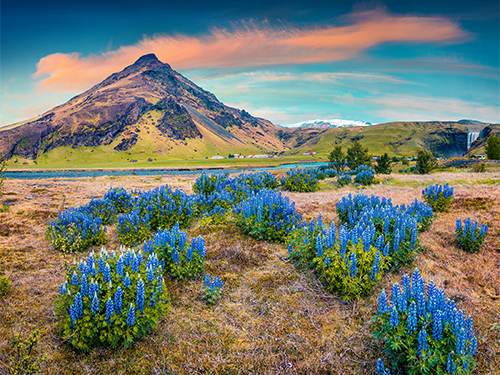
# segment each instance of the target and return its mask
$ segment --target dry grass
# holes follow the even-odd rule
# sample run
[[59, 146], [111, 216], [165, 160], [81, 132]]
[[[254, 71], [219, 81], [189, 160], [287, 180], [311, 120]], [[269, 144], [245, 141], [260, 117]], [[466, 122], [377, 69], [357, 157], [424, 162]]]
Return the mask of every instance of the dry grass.
[[[424, 249], [413, 265], [397, 274], [388, 274], [372, 296], [347, 304], [324, 289], [310, 272], [297, 270], [286, 261], [286, 247], [249, 239], [231, 225], [209, 228], [194, 226], [188, 235], [203, 235], [207, 245], [206, 272], [223, 277], [225, 285], [222, 300], [211, 308], [201, 300], [201, 280], [167, 283], [173, 308], [155, 330], [128, 349], [115, 350], [97, 349], [88, 354], [76, 352], [60, 339], [53, 303], [64, 275], [65, 262], [71, 262], [74, 257], [54, 252], [43, 236], [47, 223], [56, 216], [59, 209], [84, 204], [93, 196], [101, 196], [112, 186], [147, 189], [166, 183], [190, 191], [193, 178], [151, 177], [133, 177], [25, 181], [6, 180], [3, 201], [10, 200], [10, 211], [0, 214], [0, 272], [12, 280], [11, 293], [0, 299], [0, 368], [8, 369], [12, 358], [9, 342], [14, 332], [20, 331], [26, 336], [37, 327], [42, 335], [37, 352], [48, 355], [43, 371], [47, 374], [344, 374], [375, 373], [375, 360], [381, 355], [381, 345], [373, 339], [371, 317], [376, 310], [378, 294], [382, 287], [388, 288], [416, 266], [427, 280], [432, 280], [468, 314], [473, 316], [479, 340], [478, 374], [495, 374], [500, 366], [500, 222], [500, 187], [490, 183], [500, 179], [500, 174], [443, 173], [426, 176], [392, 175], [381, 184], [362, 190], [366, 194], [386, 195], [396, 203], [407, 203], [420, 196], [422, 186], [437, 182], [450, 182], [455, 188], [457, 199], [448, 213], [440, 214], [429, 231], [420, 235]], [[321, 211], [325, 222], [336, 220], [335, 201], [355, 190], [351, 187], [333, 189], [331, 181], [324, 181], [320, 193], [287, 193], [306, 218], [316, 217]], [[490, 226], [488, 241], [478, 254], [468, 254], [459, 249], [454, 238], [455, 219], [470, 217]], [[111, 230], [109, 247], [119, 243]]]

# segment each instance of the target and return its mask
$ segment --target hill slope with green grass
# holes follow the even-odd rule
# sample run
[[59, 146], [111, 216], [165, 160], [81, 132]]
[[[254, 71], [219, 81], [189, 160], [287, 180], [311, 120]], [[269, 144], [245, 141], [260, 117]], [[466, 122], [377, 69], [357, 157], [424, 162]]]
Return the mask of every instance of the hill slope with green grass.
[[467, 133], [472, 132], [480, 132], [489, 124], [466, 124], [458, 122], [393, 122], [369, 126], [342, 128], [330, 128], [322, 130], [314, 129], [298, 129], [278, 134], [292, 150], [288, 153], [299, 154], [312, 150], [317, 152], [319, 156], [327, 156], [334, 146], [340, 145], [344, 148], [348, 148], [355, 139], [368, 148], [372, 155], [381, 155], [387, 152], [391, 156], [413, 156], [421, 149], [431, 150], [435, 155], [442, 155], [447, 157], [456, 156], [462, 156], [467, 150]]

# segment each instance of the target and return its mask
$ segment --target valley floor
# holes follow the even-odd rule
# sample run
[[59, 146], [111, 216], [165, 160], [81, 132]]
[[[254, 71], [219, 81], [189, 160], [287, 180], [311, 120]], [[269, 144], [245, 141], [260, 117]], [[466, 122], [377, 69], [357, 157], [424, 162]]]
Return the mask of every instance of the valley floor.
[[[383, 357], [382, 345], [372, 337], [372, 317], [377, 309], [378, 295], [383, 287], [386, 291], [406, 273], [411, 273], [416, 266], [427, 281], [433, 280], [466, 313], [473, 317], [478, 341], [477, 374], [497, 374], [500, 363], [500, 173], [443, 173], [424, 176], [393, 174], [382, 179], [382, 183], [360, 190], [352, 187], [336, 188], [333, 180], [325, 180], [317, 193], [286, 193], [308, 220], [322, 212], [324, 222], [337, 221], [335, 202], [347, 194], [360, 192], [389, 197], [397, 204], [420, 200], [422, 188], [436, 182], [454, 185], [456, 198], [449, 212], [440, 214], [429, 230], [419, 235], [423, 248], [412, 265], [396, 273], [386, 274], [372, 295], [348, 304], [339, 297], [328, 292], [309, 271], [299, 270], [286, 261], [287, 250], [284, 246], [251, 239], [234, 226], [203, 227], [196, 223], [188, 232], [188, 237], [202, 235], [208, 245], [205, 272], [221, 277], [224, 282], [223, 298], [214, 306], [207, 306], [202, 299], [202, 279], [179, 283], [168, 280], [172, 309], [154, 330], [126, 350], [96, 349], [87, 354], [74, 351], [61, 340], [53, 303], [64, 278], [65, 266], [84, 254], [65, 255], [52, 250], [44, 235], [48, 222], [57, 216], [58, 210], [87, 203], [92, 196], [101, 197], [111, 186], [148, 190], [166, 183], [190, 193], [195, 177], [105, 177], [72, 179], [6, 180], [2, 202], [9, 201], [10, 211], [0, 213], [0, 274], [12, 280], [11, 293], [0, 298], [0, 372], [8, 370], [13, 358], [10, 341], [16, 331], [25, 337], [37, 327], [42, 334], [36, 353], [48, 355], [43, 374], [348, 374], [375, 373], [376, 358]], [[459, 249], [454, 236], [456, 218], [468, 218], [488, 224], [490, 231], [485, 245], [478, 254], [470, 254]], [[119, 243], [113, 229], [109, 228], [107, 249], [117, 248]]]

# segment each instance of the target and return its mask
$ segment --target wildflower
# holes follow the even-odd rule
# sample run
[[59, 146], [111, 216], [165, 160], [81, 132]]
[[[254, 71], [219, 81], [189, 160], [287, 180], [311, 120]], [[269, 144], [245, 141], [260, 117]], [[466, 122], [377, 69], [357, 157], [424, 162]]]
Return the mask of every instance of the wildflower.
[[91, 305], [91, 311], [95, 316], [99, 311], [99, 300], [97, 294], [98, 293], [94, 293], [94, 294]]
[[390, 328], [396, 329], [399, 324], [399, 315], [397, 309], [393, 306], [391, 310], [389, 325], [392, 327]]
[[109, 325], [110, 323], [111, 317], [114, 313], [114, 306], [111, 297], [109, 297], [107, 302], [106, 305], [106, 320]]
[[425, 328], [421, 328], [423, 329], [419, 332], [418, 339], [418, 353], [419, 357], [421, 357], [423, 351], [427, 351], [428, 348], [427, 343], [427, 333], [425, 330]]
[[127, 325], [132, 326], [135, 324], [135, 310], [133, 305], [131, 302], [128, 312], [126, 322]]
[[143, 311], [145, 294], [145, 287], [142, 279], [139, 275], [139, 279], [137, 283], [136, 296], [136, 304], [141, 312]]
[[124, 282], [123, 284], [125, 288], [129, 288], [131, 284], [130, 276], [129, 275], [127, 271]]
[[389, 311], [389, 308], [387, 298], [385, 291], [385, 289], [382, 289], [382, 290], [379, 297], [378, 312], [380, 314], [384, 314]]
[[118, 315], [119, 313], [120, 315], [122, 308], [122, 304], [123, 292], [120, 286], [119, 285], [114, 295], [114, 309]]
[[416, 306], [414, 301], [413, 300], [408, 311], [407, 324], [407, 329], [409, 333], [410, 334], [411, 334], [417, 330], [417, 315]]

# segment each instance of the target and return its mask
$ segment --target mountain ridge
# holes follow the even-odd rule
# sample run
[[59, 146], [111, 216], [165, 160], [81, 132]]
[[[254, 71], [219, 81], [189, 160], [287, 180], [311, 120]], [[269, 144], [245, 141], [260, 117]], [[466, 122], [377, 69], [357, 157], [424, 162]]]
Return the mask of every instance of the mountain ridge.
[[34, 159], [58, 147], [98, 147], [112, 144], [115, 151], [127, 151], [134, 147], [141, 138], [139, 134], [143, 126], [146, 133], [151, 133], [151, 127], [155, 127], [165, 138], [158, 138], [158, 150], [172, 149], [173, 146], [190, 148], [186, 140], [193, 141], [204, 138], [220, 147], [221, 151], [232, 151], [281, 152], [287, 149], [274, 135], [277, 129], [270, 121], [251, 116], [248, 112], [225, 106], [211, 93], [203, 89], [173, 70], [170, 66], [159, 61], [153, 53], [139, 58], [135, 63], [114, 74], [63, 104], [55, 107], [37, 118], [6, 129], [0, 129], [0, 154], [9, 158], [16, 156]]

